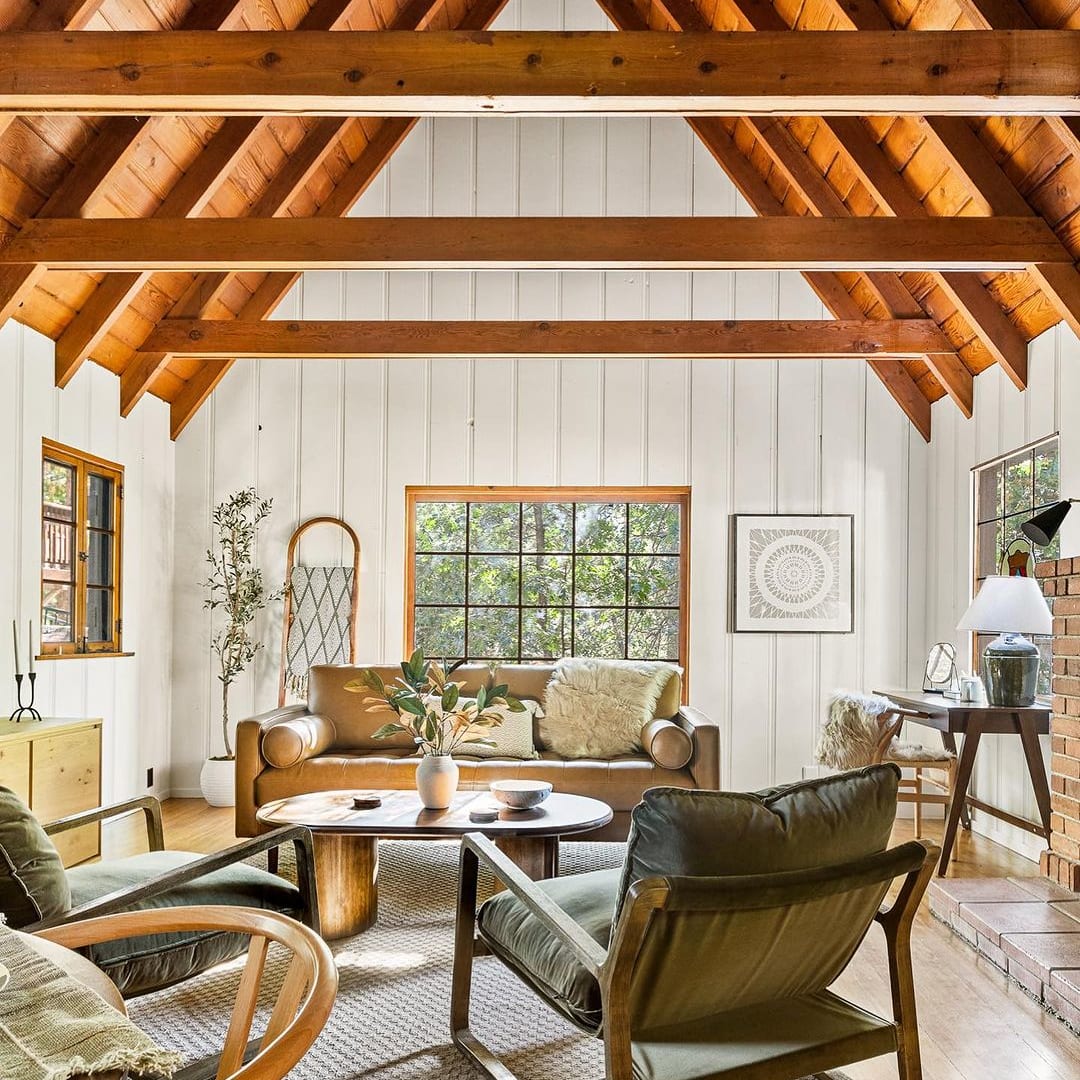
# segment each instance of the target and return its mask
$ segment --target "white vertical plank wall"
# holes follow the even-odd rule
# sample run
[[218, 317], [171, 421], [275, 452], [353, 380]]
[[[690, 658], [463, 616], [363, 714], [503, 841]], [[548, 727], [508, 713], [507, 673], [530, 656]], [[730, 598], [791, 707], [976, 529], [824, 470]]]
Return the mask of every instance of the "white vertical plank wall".
[[[1029, 349], [1029, 386], [1021, 394], [996, 365], [976, 378], [974, 416], [969, 422], [944, 402], [934, 404], [933, 415], [934, 435], [922, 480], [910, 482], [912, 507], [925, 506], [925, 589], [912, 588], [910, 614], [915, 618], [916, 604], [924, 604], [925, 642], [953, 641], [964, 663], [971, 655], [970, 636], [954, 629], [971, 599], [973, 574], [971, 550], [973, 500], [971, 470], [978, 464], [1055, 433], [1060, 434], [1062, 496], [1080, 496], [1080, 342], [1063, 323], [1033, 341]], [[1038, 816], [1021, 748], [1014, 738], [986, 737], [981, 744], [972, 789], [983, 800], [1033, 821]], [[975, 813], [972, 827], [1034, 858], [1045, 845], [1041, 839], [987, 815]], [[1080, 555], [1080, 514], [1074, 512], [1066, 521], [1061, 532], [1062, 555]], [[1044, 754], [1049, 760], [1049, 737], [1042, 739]], [[926, 500], [920, 499], [920, 488], [925, 488]]]
[[[744, 789], [797, 778], [809, 764], [826, 697], [833, 688], [907, 682], [920, 668], [924, 644], [908, 618], [909, 591], [917, 592], [921, 619], [924, 544], [909, 542], [909, 528], [924, 529], [925, 513], [909, 511], [909, 478], [917, 475], [924, 500], [926, 448], [861, 361], [665, 362], [488, 358], [452, 361], [239, 362], [177, 443], [177, 571], [173, 753], [174, 794], [195, 794], [202, 756], [220, 747], [219, 710], [198, 583], [213, 499], [251, 482], [275, 502], [259, 543], [259, 561], [271, 583], [282, 578], [285, 540], [302, 517], [344, 513], [363, 545], [359, 633], [361, 660], [397, 660], [403, 647], [404, 487], [408, 484], [691, 484], [691, 700], [721, 723], [723, 783]], [[680, 119], [492, 118], [425, 120], [419, 124], [357, 206], [354, 214], [702, 215], [751, 213]], [[277, 317], [368, 318], [823, 318], [821, 305], [797, 275], [769, 273], [375, 273], [305, 274]], [[859, 606], [854, 635], [731, 635], [728, 623], [730, 514], [757, 510], [856, 514]], [[607, 25], [593, 0], [526, 0], [507, 6], [499, 26], [582, 29]], [[237, 687], [231, 707], [236, 716], [274, 705], [280, 605], [260, 625], [267, 648], [252, 677]]]
[[123, 522], [123, 646], [134, 656], [37, 662], [37, 705], [44, 715], [103, 718], [103, 796], [110, 801], [147, 792], [146, 769], [154, 768], [154, 792], [169, 791], [173, 563], [174, 447], [169, 438], [168, 407], [158, 399], [146, 398], [127, 419], [120, 418], [118, 377], [94, 364], [86, 364], [63, 392], [53, 387], [54, 342], [10, 320], [0, 331], [0, 504], [6, 508], [0, 531], [0, 563], [7, 571], [0, 585], [0, 626], [5, 630], [0, 651], [0, 710], [5, 718], [15, 705], [9, 628], [17, 619], [22, 664], [27, 667], [27, 620], [40, 629], [41, 440], [45, 436], [125, 466]]

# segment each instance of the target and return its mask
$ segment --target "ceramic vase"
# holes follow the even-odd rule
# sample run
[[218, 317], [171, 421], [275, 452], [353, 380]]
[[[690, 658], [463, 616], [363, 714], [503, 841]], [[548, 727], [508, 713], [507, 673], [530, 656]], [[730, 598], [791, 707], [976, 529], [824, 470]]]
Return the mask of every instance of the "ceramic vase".
[[459, 777], [459, 770], [455, 761], [449, 755], [426, 755], [421, 760], [416, 771], [416, 784], [419, 797], [424, 807], [431, 810], [445, 809], [450, 806], [458, 787]]
[[235, 805], [235, 759], [207, 759], [204, 763], [200, 776], [200, 785], [204, 799], [212, 806], [226, 807]]

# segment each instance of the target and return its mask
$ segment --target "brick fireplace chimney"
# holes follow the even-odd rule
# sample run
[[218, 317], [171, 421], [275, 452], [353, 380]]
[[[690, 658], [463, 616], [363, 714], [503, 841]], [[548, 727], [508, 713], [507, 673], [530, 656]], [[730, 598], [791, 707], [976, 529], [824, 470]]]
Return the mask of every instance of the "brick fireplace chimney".
[[1053, 881], [1075, 892], [1080, 892], [1080, 557], [1039, 563], [1035, 570], [1053, 610], [1053, 653], [1051, 747], [1051, 838], [1049, 850], [1043, 852], [1040, 861], [1041, 871]]

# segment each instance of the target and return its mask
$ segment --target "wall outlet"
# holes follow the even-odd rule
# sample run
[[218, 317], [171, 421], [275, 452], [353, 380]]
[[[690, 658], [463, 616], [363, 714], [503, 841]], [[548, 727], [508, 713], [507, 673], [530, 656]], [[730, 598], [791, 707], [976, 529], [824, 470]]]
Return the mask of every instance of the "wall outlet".
[[154, 787], [154, 770], [152, 766], [146, 770], [146, 787], [149, 789]]

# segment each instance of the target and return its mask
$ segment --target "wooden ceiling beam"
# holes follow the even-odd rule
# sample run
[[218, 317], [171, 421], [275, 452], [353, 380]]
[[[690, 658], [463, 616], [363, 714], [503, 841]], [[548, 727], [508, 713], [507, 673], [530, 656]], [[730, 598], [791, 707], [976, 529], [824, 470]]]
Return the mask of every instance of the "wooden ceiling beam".
[[1041, 218], [926, 217], [778, 218], [664, 217], [409, 217], [329, 219], [321, 218], [217, 218], [155, 219], [34, 219], [0, 247], [0, 266], [29, 263], [70, 270], [283, 270], [328, 269], [673, 270], [790, 269], [1000, 271], [1022, 269], [1032, 262], [1072, 262], [1047, 224]]
[[947, 337], [931, 319], [835, 321], [831, 320], [625, 321], [247, 321], [166, 318], [143, 344], [145, 350], [211, 358], [249, 357], [262, 358], [438, 358], [488, 356], [704, 358], [817, 358], [916, 357], [929, 353], [950, 353], [954, 351]]
[[344, 32], [253, 31], [235, 35], [201, 31], [7, 34], [0, 62], [0, 112], [100, 114], [240, 114], [415, 115], [467, 113], [753, 115], [975, 114], [994, 115], [1077, 113], [1075, 72], [1080, 66], [1080, 31], [864, 31], [856, 41], [845, 30], [802, 33], [656, 33], [509, 31]]
[[[692, 130], [754, 211], [762, 217], [783, 216], [788, 213], [750, 161], [737, 147], [720, 120], [712, 118], [692, 118], [687, 121]], [[876, 358], [867, 361], [871, 369], [896, 403], [927, 443], [931, 436], [931, 407], [928, 399], [915, 382], [902, 360]], [[840, 278], [832, 273], [819, 271], [802, 275], [822, 303], [838, 319], [862, 319], [865, 314], [849, 293]], [[633, 0], [597, 0], [616, 27], [623, 31], [640, 31], [648, 27]], [[778, 19], [774, 9], [765, 1], [762, 5]], [[753, 0], [742, 0], [747, 4], [756, 5]]]
[[[417, 122], [416, 117], [400, 117], [384, 121], [369, 139], [364, 149], [316, 212], [318, 217], [339, 218], [347, 214], [367, 189]], [[180, 394], [170, 405], [170, 437], [176, 439], [230, 369], [234, 359], [206, 360], [199, 371], [188, 380]], [[254, 321], [266, 318], [277, 306], [296, 282], [300, 274], [290, 271], [266, 275], [238, 315], [241, 320]], [[485, 30], [505, 7], [508, 0], [479, 0], [460, 22], [460, 30]], [[137, 380], [141, 380], [145, 389], [151, 386], [156, 375], [168, 358], [168, 353], [149, 354], [149, 364], [134, 364], [132, 373], [125, 371], [121, 381], [121, 396], [124, 401], [126, 378], [128, 394]], [[401, 11], [399, 18], [416, 18], [417, 10], [414, 2]]]

